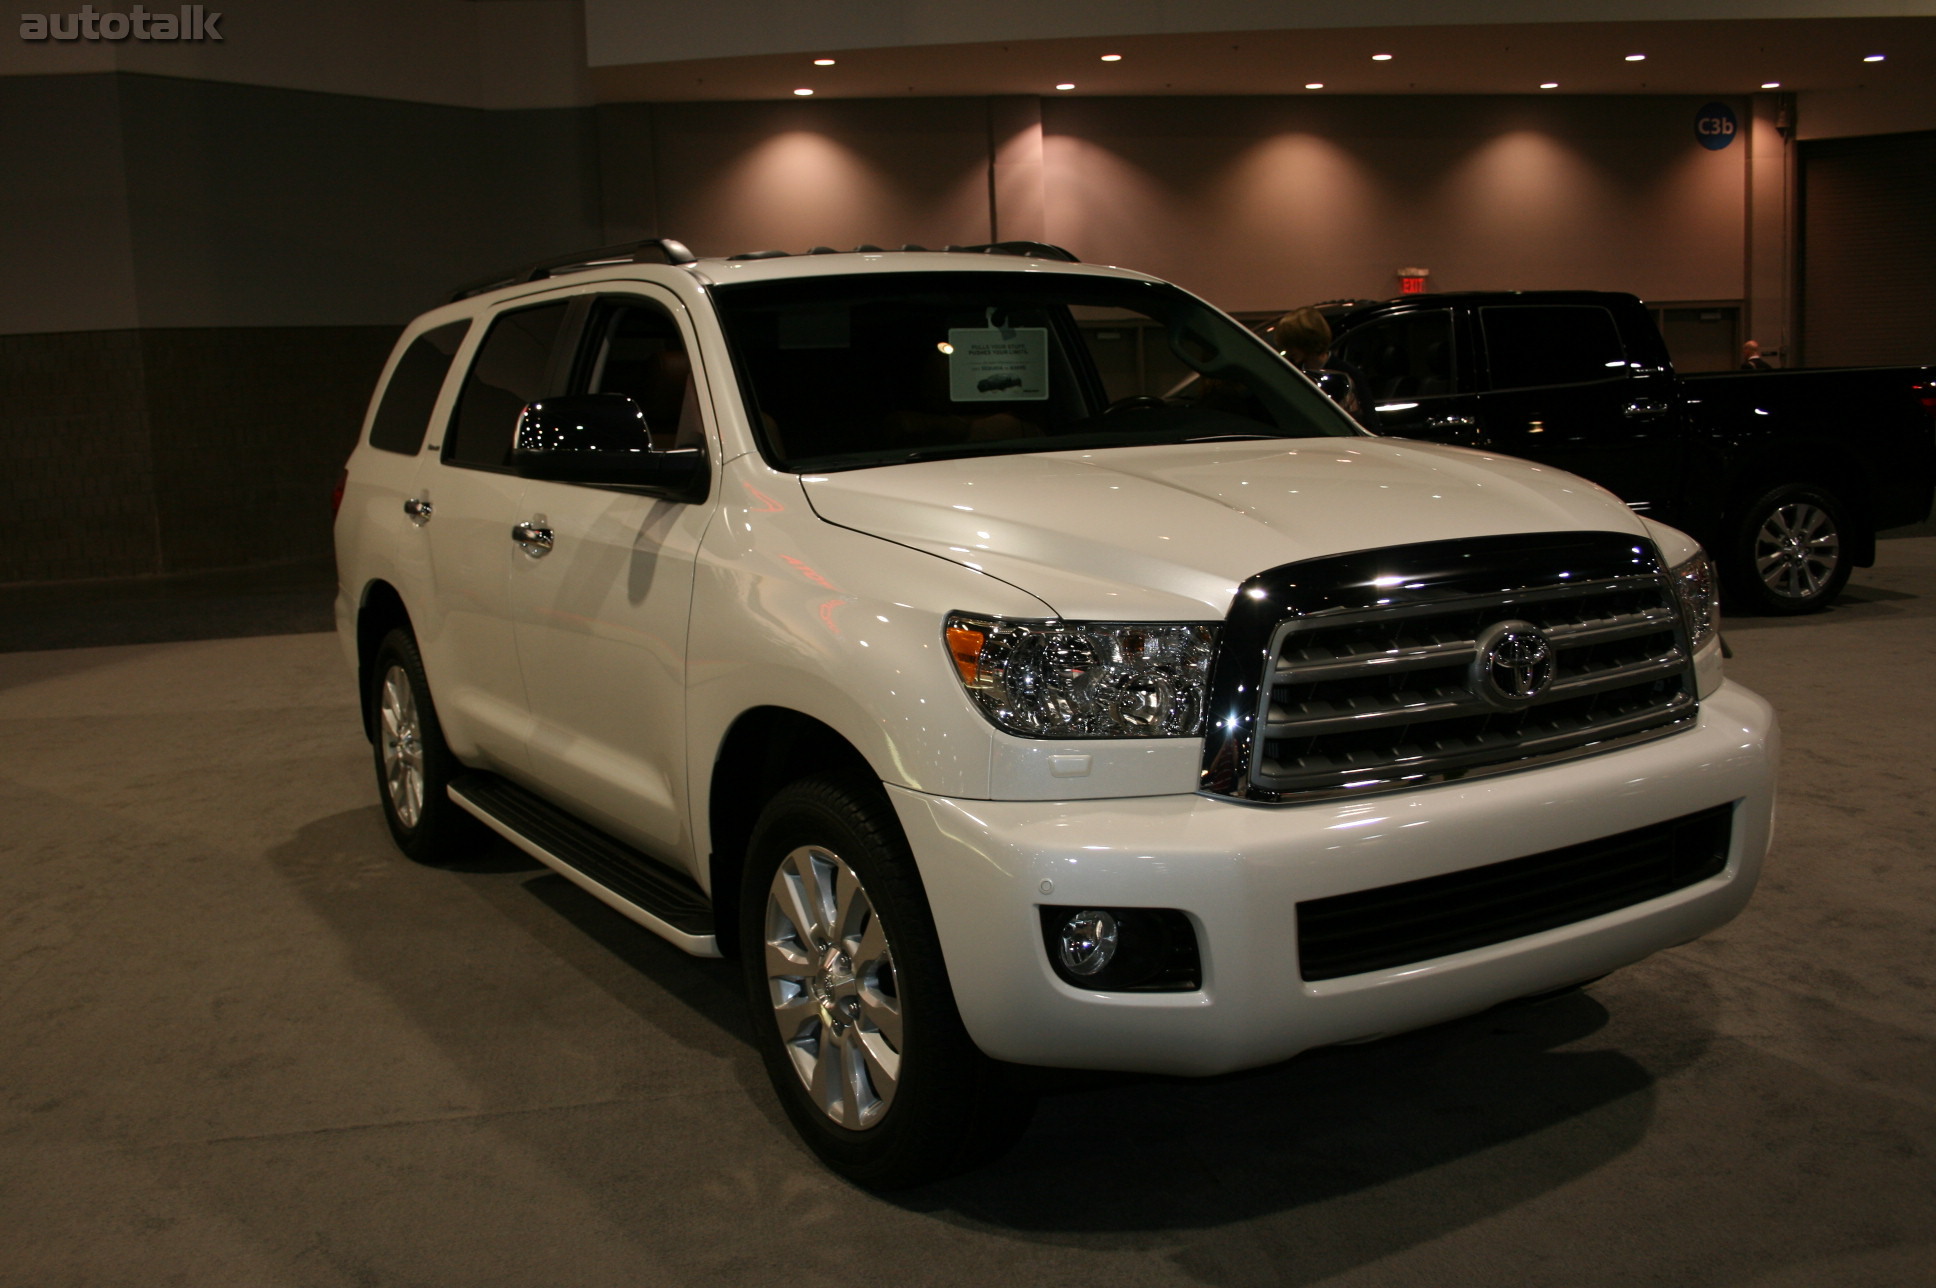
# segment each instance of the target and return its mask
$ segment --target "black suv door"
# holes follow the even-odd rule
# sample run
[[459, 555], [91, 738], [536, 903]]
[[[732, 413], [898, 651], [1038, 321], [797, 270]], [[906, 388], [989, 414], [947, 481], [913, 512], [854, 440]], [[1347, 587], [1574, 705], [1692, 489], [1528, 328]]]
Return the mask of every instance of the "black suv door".
[[1465, 446], [1484, 446], [1472, 389], [1476, 378], [1470, 356], [1473, 347], [1463, 317], [1450, 308], [1426, 306], [1387, 314], [1350, 328], [1336, 341], [1328, 366], [1348, 373], [1360, 404], [1360, 420], [1376, 432]]

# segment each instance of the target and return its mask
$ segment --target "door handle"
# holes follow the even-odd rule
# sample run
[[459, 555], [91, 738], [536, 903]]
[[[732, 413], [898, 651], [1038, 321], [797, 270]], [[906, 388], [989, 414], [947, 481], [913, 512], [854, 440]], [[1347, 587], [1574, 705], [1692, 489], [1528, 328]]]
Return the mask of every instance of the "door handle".
[[535, 559], [550, 553], [554, 546], [553, 531], [543, 515], [537, 515], [528, 521], [515, 524], [511, 530], [511, 537], [525, 554]]
[[426, 498], [411, 497], [403, 502], [403, 510], [415, 526], [422, 527], [431, 519], [433, 512], [432, 503]]
[[1477, 422], [1473, 417], [1455, 415], [1428, 418], [1425, 423], [1427, 428], [1436, 430], [1459, 429], [1473, 428]]
[[1671, 408], [1667, 402], [1657, 400], [1643, 399], [1631, 403], [1624, 409], [1623, 414], [1627, 419], [1650, 419], [1666, 414]]

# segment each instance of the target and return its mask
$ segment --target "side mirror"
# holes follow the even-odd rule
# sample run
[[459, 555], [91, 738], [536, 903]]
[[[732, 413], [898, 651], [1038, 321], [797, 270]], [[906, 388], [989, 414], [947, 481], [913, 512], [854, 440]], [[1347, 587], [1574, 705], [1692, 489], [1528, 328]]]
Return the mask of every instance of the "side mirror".
[[1350, 378], [1345, 372], [1329, 369], [1311, 373], [1311, 378], [1318, 388], [1338, 403], [1346, 405], [1352, 392]]
[[703, 499], [708, 481], [706, 455], [698, 449], [655, 451], [644, 415], [631, 399], [618, 393], [553, 397], [527, 405], [517, 421], [512, 460], [520, 478], [620, 488], [687, 500]]

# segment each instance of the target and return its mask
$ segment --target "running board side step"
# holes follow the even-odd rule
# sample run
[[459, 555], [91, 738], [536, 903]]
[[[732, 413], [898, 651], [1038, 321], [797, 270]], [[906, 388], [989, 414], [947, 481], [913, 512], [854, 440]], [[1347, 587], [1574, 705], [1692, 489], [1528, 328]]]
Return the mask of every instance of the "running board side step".
[[694, 881], [500, 776], [473, 770], [454, 780], [448, 788], [450, 799], [523, 851], [631, 919], [688, 952], [700, 956], [720, 957], [712, 902]]

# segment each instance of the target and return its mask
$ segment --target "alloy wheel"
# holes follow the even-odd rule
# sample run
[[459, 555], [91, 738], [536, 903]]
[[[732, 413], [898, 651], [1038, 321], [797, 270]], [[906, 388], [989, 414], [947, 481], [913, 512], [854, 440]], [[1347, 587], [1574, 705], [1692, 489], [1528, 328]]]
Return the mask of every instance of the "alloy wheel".
[[900, 1079], [903, 1024], [901, 997], [887, 933], [855, 871], [832, 850], [808, 844], [791, 850], [779, 864], [768, 891], [764, 921], [764, 960], [773, 1017], [788, 1057], [815, 1107], [836, 1125], [858, 1131], [876, 1125], [892, 1106]]
[[1803, 601], [1819, 596], [1828, 585], [1840, 562], [1839, 533], [1829, 511], [1808, 501], [1793, 501], [1775, 508], [1764, 521], [1755, 538], [1754, 557], [1756, 571], [1771, 593], [1786, 600]]
[[385, 674], [380, 698], [379, 735], [384, 774], [384, 784], [392, 810], [404, 828], [414, 828], [422, 816], [424, 800], [425, 760], [421, 723], [413, 690], [404, 668], [393, 664]]

